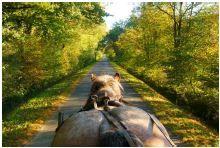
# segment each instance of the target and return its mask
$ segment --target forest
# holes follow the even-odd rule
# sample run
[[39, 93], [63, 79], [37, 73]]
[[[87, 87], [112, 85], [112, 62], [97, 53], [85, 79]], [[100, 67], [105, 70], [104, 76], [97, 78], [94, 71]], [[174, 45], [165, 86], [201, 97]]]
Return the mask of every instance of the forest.
[[[155, 114], [165, 126], [170, 128], [182, 141], [187, 146], [219, 146], [219, 49], [219, 3], [181, 2], [141, 2], [132, 12], [129, 18], [118, 22], [109, 31], [105, 18], [111, 16], [106, 10], [103, 3], [88, 2], [2, 2], [2, 96], [3, 118], [2, 127], [3, 146], [23, 146], [29, 142], [53, 112], [58, 110], [60, 104], [64, 102], [83, 78], [89, 75], [93, 66], [107, 56], [107, 64], [100, 64], [104, 69], [106, 65], [119, 72], [126, 83], [132, 86], [138, 95], [144, 94], [146, 99], [142, 96], [143, 105], [152, 104], [155, 109]], [[165, 104], [156, 104], [153, 99], [159, 100]]]
[[3, 3], [2, 9], [3, 13], [2, 23], [3, 27], [2, 34], [2, 52], [3, 58], [2, 67], [3, 79], [2, 77], [3, 93], [3, 113], [9, 111], [17, 105], [26, 101], [29, 96], [54, 84], [58, 81], [66, 76], [79, 70], [100, 58], [101, 52], [97, 51], [96, 48], [99, 40], [105, 35], [106, 31], [103, 17], [107, 15], [99, 3], [11, 3]]
[[160, 93], [165, 96], [177, 105], [190, 111], [210, 125], [217, 129], [219, 124], [219, 65], [218, 48], [219, 50], [218, 39], [218, 27], [219, 7], [217, 3], [181, 3], [142, 3], [133, 13], [127, 21], [116, 23], [114, 27], [102, 40], [99, 45], [100, 50], [105, 51], [109, 58], [137, 77], [144, 81]]

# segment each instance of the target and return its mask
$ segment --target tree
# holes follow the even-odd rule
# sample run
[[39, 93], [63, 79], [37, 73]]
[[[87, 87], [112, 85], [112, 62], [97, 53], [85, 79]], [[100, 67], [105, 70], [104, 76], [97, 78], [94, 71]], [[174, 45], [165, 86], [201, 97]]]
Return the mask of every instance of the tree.
[[22, 97], [40, 89], [42, 89], [55, 82], [65, 76], [85, 66], [94, 61], [94, 51], [97, 47], [99, 41], [105, 33], [105, 26], [103, 17], [107, 15], [99, 3], [73, 3], [69, 2], [63, 3], [50, 2], [42, 3], [34, 3], [24, 2], [20, 3], [14, 2], [9, 3], [5, 2], [2, 7], [3, 15], [3, 36], [2, 34], [3, 42], [3, 102], [22, 102], [23, 97], [20, 101], [15, 98]]
[[[154, 3], [142, 3], [122, 29], [125, 30], [120, 34], [115, 36], [116, 41], [112, 42], [105, 47], [116, 45], [114, 52], [115, 53], [114, 60], [131, 72], [137, 75], [141, 78], [166, 95], [173, 96], [171, 99], [175, 103], [190, 109], [193, 113], [207, 121], [210, 121], [217, 128], [219, 116], [218, 115], [219, 112], [218, 107], [218, 82], [219, 78], [218, 71], [219, 70], [218, 63], [218, 3], [199, 3], [195, 2], [189, 3], [180, 2], [164, 3]], [[108, 52], [107, 54], [112, 54], [112, 52]]]

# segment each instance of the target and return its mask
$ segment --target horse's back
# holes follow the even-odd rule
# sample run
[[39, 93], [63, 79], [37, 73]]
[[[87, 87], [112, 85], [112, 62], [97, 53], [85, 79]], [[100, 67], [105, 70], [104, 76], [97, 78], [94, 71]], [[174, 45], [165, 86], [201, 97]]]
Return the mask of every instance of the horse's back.
[[[106, 131], [111, 130], [112, 126], [100, 111], [93, 109], [95, 110], [85, 111], [81, 112], [73, 116], [66, 120], [57, 132], [53, 142], [53, 146], [99, 146], [100, 135]], [[153, 137], [155, 129], [158, 130], [153, 125], [152, 121], [150, 117], [146, 112], [141, 109], [135, 107], [127, 106], [121, 106], [108, 110], [110, 114], [119, 121], [126, 126], [126, 128], [139, 138], [144, 144], [149, 143], [150, 138], [152, 142], [159, 139]], [[159, 137], [162, 136], [159, 130]], [[161, 142], [163, 146], [163, 141], [161, 141]]]
[[104, 118], [102, 114], [98, 111], [97, 110], [93, 110], [91, 111], [87, 111], [81, 112], [67, 119], [59, 129], [56, 134], [52, 145], [55, 146], [97, 146], [97, 142], [99, 137], [99, 127]]
[[136, 107], [127, 106], [123, 106], [121, 107], [115, 108], [110, 111], [111, 114], [119, 120], [126, 126], [128, 130], [132, 131], [141, 141], [143, 141], [152, 135], [152, 123], [148, 114], [144, 111], [143, 110]]
[[[136, 107], [128, 106], [124, 106], [122, 107], [115, 108], [110, 111], [112, 115], [118, 118], [118, 120], [122, 121], [127, 128], [134, 134], [143, 142], [144, 146], [162, 146], [160, 147], [167, 146], [172, 146], [170, 142], [168, 141], [164, 135], [165, 134], [167, 134], [165, 127], [163, 133], [161, 131], [158, 127], [152, 120], [148, 113], [147, 113], [143, 110]], [[163, 125], [160, 122], [161, 126]], [[159, 122], [159, 120], [156, 121]]]

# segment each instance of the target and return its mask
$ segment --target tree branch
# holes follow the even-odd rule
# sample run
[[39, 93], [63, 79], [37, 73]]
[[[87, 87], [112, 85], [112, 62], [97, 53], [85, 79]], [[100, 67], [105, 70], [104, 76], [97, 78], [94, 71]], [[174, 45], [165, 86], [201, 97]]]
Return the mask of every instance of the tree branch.
[[161, 8], [158, 6], [156, 6], [159, 10], [163, 12], [169, 16], [173, 19], [174, 19], [174, 17], [166, 11]]

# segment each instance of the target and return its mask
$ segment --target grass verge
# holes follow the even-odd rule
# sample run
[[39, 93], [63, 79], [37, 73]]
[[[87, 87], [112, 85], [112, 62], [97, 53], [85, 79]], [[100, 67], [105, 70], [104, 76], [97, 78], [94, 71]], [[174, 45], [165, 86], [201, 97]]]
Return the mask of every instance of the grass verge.
[[72, 75], [64, 80], [58, 83], [47, 89], [41, 93], [30, 99], [25, 103], [15, 109], [5, 117], [4, 118], [2, 124], [2, 138], [3, 136], [2, 145], [5, 147], [24, 146], [33, 136], [45, 121], [52, 113], [52, 112], [58, 108], [59, 104], [60, 104], [65, 101], [69, 94], [75, 87], [81, 79], [82, 78], [87, 74], [93, 65], [93, 64], [89, 66]]
[[169, 101], [169, 100], [159, 94], [154, 90], [142, 81], [133, 76], [127, 72], [127, 71], [116, 64], [112, 62], [111, 61], [112, 66], [118, 71], [120, 72], [124, 80], [135, 89], [136, 92], [142, 96], [143, 100], [145, 100], [147, 103], [152, 108], [156, 115], [165, 126], [170, 128], [174, 134], [181, 136], [182, 143], [193, 146], [219, 146], [219, 137], [218, 132], [205, 126], [199, 119], [195, 117], [190, 113], [186, 111], [185, 111]]

